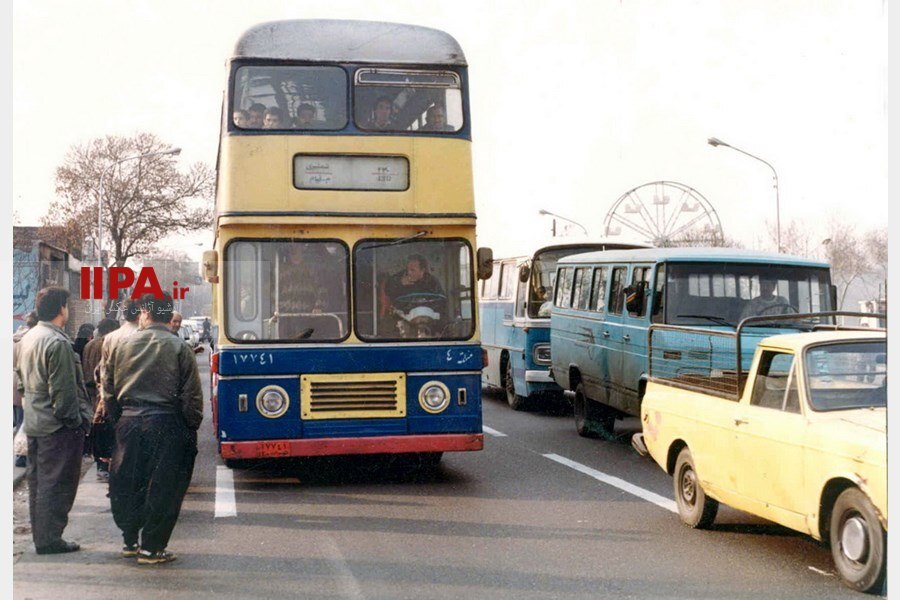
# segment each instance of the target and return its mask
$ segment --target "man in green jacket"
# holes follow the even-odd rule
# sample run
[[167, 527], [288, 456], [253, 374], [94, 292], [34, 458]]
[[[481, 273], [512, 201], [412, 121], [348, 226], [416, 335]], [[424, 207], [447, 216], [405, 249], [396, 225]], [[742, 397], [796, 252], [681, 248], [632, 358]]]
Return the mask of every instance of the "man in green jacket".
[[202, 388], [194, 352], [182, 339], [173, 335], [167, 326], [172, 317], [173, 305], [171, 297], [165, 295], [161, 300], [149, 296], [141, 299], [140, 331], [120, 340], [111, 348], [102, 376], [102, 398], [108, 419], [115, 423], [116, 441], [110, 468], [110, 500], [113, 517], [124, 538], [123, 557], [137, 556], [138, 564], [158, 564], [173, 561], [176, 555], [166, 550], [191, 478], [197, 449], [196, 433], [203, 416]]
[[85, 434], [90, 429], [91, 411], [79, 359], [72, 346], [72, 342], [63, 329], [69, 318], [68, 290], [50, 286], [39, 291], [36, 297], [36, 310], [39, 322], [21, 341], [17, 369], [19, 390], [23, 393], [24, 429], [28, 437], [27, 479], [29, 490], [29, 505], [33, 539], [38, 554], [52, 554], [79, 551], [79, 544], [62, 539], [80, 479]]

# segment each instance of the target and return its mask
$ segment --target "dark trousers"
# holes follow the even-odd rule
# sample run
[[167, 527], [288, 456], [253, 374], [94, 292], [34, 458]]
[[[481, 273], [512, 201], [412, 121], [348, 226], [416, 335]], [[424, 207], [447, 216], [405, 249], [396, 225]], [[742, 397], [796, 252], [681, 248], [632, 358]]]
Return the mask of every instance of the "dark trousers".
[[188, 429], [180, 415], [172, 414], [121, 417], [116, 425], [116, 444], [110, 467], [109, 488], [112, 514], [115, 522], [122, 532], [125, 544], [135, 544], [140, 540], [141, 548], [150, 552], [157, 552], [166, 548], [179, 515], [183, 499], [191, 480], [195, 458], [197, 453], [196, 432]]
[[28, 437], [28, 452], [26, 478], [28, 482], [30, 518], [34, 543], [37, 548], [48, 546], [58, 542], [68, 522], [68, 514], [74, 502], [81, 474], [81, 463], [85, 432], [81, 429], [69, 429], [64, 427], [48, 436], [38, 437]]

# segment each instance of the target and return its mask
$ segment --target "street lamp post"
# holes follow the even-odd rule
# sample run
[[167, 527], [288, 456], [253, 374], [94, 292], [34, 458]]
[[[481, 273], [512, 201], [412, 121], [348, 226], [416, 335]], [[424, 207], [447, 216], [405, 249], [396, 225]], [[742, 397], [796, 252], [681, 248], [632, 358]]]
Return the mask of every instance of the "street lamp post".
[[714, 137], [708, 138], [708, 144], [714, 147], [722, 146], [730, 148], [757, 160], [768, 166], [773, 172], [775, 194], [776, 196], [776, 237], [778, 252], [782, 252], [782, 248], [780, 239], [780, 206], [778, 180], [777, 172], [771, 164], [763, 159], [739, 148], [733, 146]]
[[588, 235], [587, 229], [582, 225], [575, 221], [543, 209], [539, 209], [539, 215], [545, 215], [554, 217], [552, 229], [552, 236], [555, 237], [556, 235], [556, 230], [555, 217], [578, 226], [584, 231], [585, 235]]
[[101, 174], [99, 187], [97, 233], [97, 262], [101, 269], [101, 279], [102, 277], [102, 271], [105, 266], [102, 260], [102, 206], [104, 198], [104, 182], [107, 173], [116, 166], [126, 161], [155, 156], [171, 155], [176, 156], [180, 154], [182, 148], [176, 148], [167, 150], [152, 152], [125, 157], [115, 161], [104, 169]]

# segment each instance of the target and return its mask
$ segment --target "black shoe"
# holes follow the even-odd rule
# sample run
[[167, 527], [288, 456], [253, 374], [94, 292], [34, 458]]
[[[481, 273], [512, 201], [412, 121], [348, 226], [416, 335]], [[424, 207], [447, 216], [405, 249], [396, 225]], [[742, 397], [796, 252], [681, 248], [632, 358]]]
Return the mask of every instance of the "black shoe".
[[151, 552], [144, 550], [139, 550], [137, 557], [137, 564], [160, 564], [174, 561], [177, 557], [175, 554], [165, 550], [155, 552]]
[[49, 554], [57, 554], [74, 552], [80, 550], [80, 545], [74, 542], [70, 542], [63, 540], [59, 540], [59, 541], [49, 545], [40, 547], [36, 547], [36, 553], [40, 555]]
[[18, 456], [17, 456], [14, 463], [15, 467], [22, 468], [26, 467], [26, 463], [27, 457], [24, 455], [20, 455]]
[[137, 543], [133, 544], [125, 544], [122, 549], [122, 557], [126, 558], [130, 558], [137, 557], [139, 553], [140, 549], [139, 545]]

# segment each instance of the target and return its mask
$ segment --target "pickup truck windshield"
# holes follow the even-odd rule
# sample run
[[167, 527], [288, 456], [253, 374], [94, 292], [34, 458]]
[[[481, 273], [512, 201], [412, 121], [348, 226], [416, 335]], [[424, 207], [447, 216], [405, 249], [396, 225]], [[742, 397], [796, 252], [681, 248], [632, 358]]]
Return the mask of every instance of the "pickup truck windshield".
[[737, 325], [741, 320], [750, 316], [816, 312], [830, 310], [828, 269], [820, 268], [758, 263], [717, 262], [713, 263], [668, 263], [665, 294], [666, 324], [707, 327], [712, 323]]
[[805, 358], [809, 399], [814, 410], [825, 411], [886, 406], [887, 400], [886, 391], [887, 377], [886, 354], [886, 341], [860, 341], [817, 346], [807, 350]]

